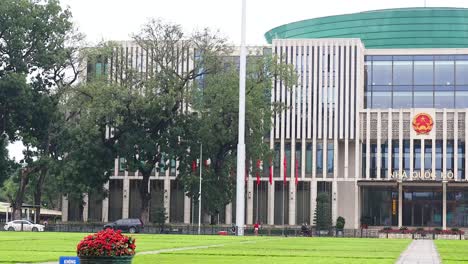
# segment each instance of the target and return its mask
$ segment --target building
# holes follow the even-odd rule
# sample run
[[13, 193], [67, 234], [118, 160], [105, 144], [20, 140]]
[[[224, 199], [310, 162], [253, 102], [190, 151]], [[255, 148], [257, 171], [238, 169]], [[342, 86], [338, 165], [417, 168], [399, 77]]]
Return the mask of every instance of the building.
[[[280, 26], [267, 32], [265, 36], [273, 53], [295, 66], [300, 81], [293, 89], [287, 89], [276, 79], [271, 100], [285, 103], [289, 108], [275, 117], [268, 141], [276, 154], [273, 171], [273, 184], [269, 184], [269, 174], [265, 173], [259, 186], [250, 174], [246, 189], [246, 223], [251, 224], [257, 221], [270, 225], [312, 223], [317, 193], [328, 192], [331, 201], [332, 220], [342, 215], [346, 220], [346, 228], [358, 228], [362, 220], [373, 226], [409, 226], [468, 227], [468, 178], [465, 174], [468, 136], [468, 58], [468, 9], [452, 8], [405, 8], [373, 11], [305, 20]], [[118, 217], [132, 216], [133, 203], [138, 204], [137, 177], [128, 172], [119, 173], [119, 164], [116, 160], [116, 173], [109, 183], [110, 197], [99, 203], [102, 221], [114, 219], [110, 212], [119, 212]], [[175, 168], [160, 176], [155, 175], [152, 187], [157, 195], [153, 195], [169, 209], [171, 222], [192, 223], [194, 209], [189, 198], [185, 197], [177, 183]], [[231, 224], [235, 215], [235, 205], [229, 204], [220, 217], [222, 223]]]

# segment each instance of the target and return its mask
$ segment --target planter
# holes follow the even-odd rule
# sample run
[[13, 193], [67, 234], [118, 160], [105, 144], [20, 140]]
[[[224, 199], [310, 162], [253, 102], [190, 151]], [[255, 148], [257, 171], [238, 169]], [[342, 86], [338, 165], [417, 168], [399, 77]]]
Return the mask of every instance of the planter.
[[399, 239], [411, 239], [413, 238], [413, 234], [409, 233], [410, 234], [393, 233], [379, 233], [379, 238]]
[[80, 264], [128, 264], [132, 263], [133, 256], [80, 256]]
[[463, 240], [465, 239], [463, 233], [462, 235], [458, 234], [435, 234], [434, 239], [438, 239], [451, 240]]

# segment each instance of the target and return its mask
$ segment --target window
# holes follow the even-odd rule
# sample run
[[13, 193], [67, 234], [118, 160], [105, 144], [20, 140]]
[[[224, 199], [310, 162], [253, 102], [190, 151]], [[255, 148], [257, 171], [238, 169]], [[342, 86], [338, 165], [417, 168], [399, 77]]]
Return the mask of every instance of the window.
[[392, 100], [391, 87], [385, 86], [373, 86], [372, 89], [372, 108], [391, 108], [392, 106]]
[[287, 170], [286, 171], [287, 173], [287, 177], [290, 177], [291, 175], [291, 168], [294, 169], [294, 164], [291, 164], [291, 143], [286, 143], [285, 146], [285, 154]]
[[392, 62], [390, 61], [373, 61], [372, 70], [372, 85], [392, 85]]
[[457, 148], [458, 153], [457, 170], [457, 177], [460, 179], [465, 179], [465, 142], [461, 141], [458, 141], [458, 150]]
[[399, 109], [400, 108], [412, 108], [413, 100], [412, 86], [394, 86], [393, 89], [393, 108]]
[[437, 108], [454, 108], [455, 106], [455, 97], [454, 86], [437, 86], [435, 87], [434, 100], [434, 107]]
[[317, 153], [316, 158], [317, 156], [316, 167], [316, 173], [318, 174], [322, 173], [323, 169], [323, 145], [321, 143], [317, 143], [317, 150], [316, 148]]
[[455, 63], [456, 73], [456, 84], [459, 85], [467, 85], [468, 83], [468, 73], [467, 75], [468, 69], [468, 60], [462, 61], [457, 60]]
[[396, 85], [411, 85], [413, 82], [413, 62], [410, 60], [406, 61], [394, 61], [393, 68], [393, 84]]
[[306, 146], [306, 169], [305, 167], [306, 174], [306, 178], [309, 174], [311, 178], [312, 170], [312, 165], [313, 161], [312, 152], [312, 143], [307, 143]]
[[126, 170], [126, 162], [125, 158], [121, 158], [123, 157], [119, 158], [119, 171], [121, 171], [121, 172]]
[[398, 171], [399, 169], [399, 141], [397, 140], [392, 140], [392, 163], [392, 167], [391, 171]]
[[327, 173], [333, 173], [334, 165], [334, 147], [333, 143], [328, 143], [327, 154]]
[[[433, 62], [431, 59], [433, 57], [425, 56], [415, 56], [414, 67], [414, 84], [417, 85], [428, 85], [433, 84], [433, 77], [434, 73]], [[417, 61], [418, 57], [422, 60]], [[423, 59], [427, 59], [428, 60], [423, 60]]]
[[444, 60], [438, 61], [437, 59], [434, 63], [434, 71], [435, 69], [434, 76], [434, 81], [436, 85], [454, 85], [454, 77], [455, 79], [454, 72], [455, 71], [454, 64], [454, 60], [452, 59], [450, 60]]
[[432, 172], [432, 141], [430, 140], [425, 140], [424, 155], [424, 167], [425, 171], [427, 170], [431, 170]]
[[434, 100], [433, 91], [433, 87], [431, 86], [415, 86], [414, 89], [414, 108], [432, 108], [434, 105], [433, 98]]
[[421, 140], [414, 140], [414, 144], [413, 149], [414, 156], [413, 158], [414, 162], [413, 167], [414, 165], [414, 171], [422, 170], [421, 169]]

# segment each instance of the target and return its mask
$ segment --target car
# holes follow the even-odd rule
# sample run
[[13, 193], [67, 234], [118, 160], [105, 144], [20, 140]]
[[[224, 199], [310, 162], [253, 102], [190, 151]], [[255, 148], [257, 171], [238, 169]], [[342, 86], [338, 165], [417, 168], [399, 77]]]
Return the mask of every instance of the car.
[[20, 230], [26, 231], [39, 232], [43, 232], [45, 226], [40, 224], [36, 224], [28, 220], [16, 220], [8, 222], [4, 225], [4, 230], [11, 231], [22, 231]]
[[141, 232], [142, 231], [144, 226], [143, 223], [140, 219], [135, 218], [133, 219], [120, 219], [114, 222], [104, 225], [104, 229], [109, 228], [117, 230], [122, 230], [122, 232], [137, 233]]

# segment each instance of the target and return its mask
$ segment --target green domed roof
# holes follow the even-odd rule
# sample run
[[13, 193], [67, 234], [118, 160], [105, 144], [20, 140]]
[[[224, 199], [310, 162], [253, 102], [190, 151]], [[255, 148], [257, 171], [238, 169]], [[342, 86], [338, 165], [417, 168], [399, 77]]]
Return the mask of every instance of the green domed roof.
[[286, 24], [272, 29], [264, 35], [269, 43], [274, 39], [300, 39], [333, 38], [360, 38], [366, 48], [374, 49], [389, 48], [468, 48], [468, 8], [434, 8], [408, 8], [379, 10], [310, 19]]

